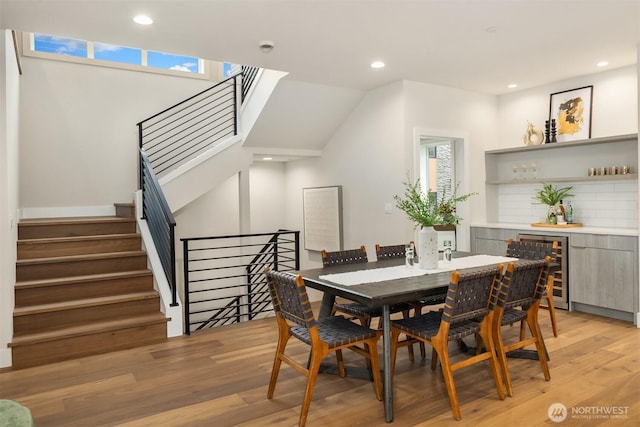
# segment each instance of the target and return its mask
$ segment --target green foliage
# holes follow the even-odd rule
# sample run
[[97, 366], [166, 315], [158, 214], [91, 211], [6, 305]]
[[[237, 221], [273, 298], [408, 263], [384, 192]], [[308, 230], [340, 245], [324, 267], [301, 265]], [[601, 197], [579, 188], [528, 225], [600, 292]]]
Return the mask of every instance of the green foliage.
[[476, 193], [469, 193], [458, 197], [455, 191], [449, 198], [445, 198], [444, 193], [438, 202], [436, 193], [427, 192], [425, 194], [420, 187], [420, 181], [418, 180], [413, 184], [408, 182], [404, 182], [405, 189], [404, 198], [394, 194], [397, 208], [405, 212], [409, 218], [414, 223], [416, 227], [420, 226], [424, 227], [429, 226], [447, 224], [458, 224], [461, 219], [456, 213], [456, 203], [463, 202]]
[[542, 204], [550, 206], [554, 206], [558, 204], [562, 200], [568, 197], [572, 197], [574, 195], [569, 192], [572, 190], [572, 186], [564, 187], [559, 188], [550, 184], [543, 183], [543, 187], [535, 193], [534, 198], [538, 204]]

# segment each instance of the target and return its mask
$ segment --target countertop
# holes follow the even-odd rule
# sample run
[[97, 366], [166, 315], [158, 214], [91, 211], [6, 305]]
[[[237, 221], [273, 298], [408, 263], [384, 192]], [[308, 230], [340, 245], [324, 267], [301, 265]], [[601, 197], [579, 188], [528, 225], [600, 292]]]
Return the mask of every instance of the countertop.
[[471, 227], [480, 227], [493, 228], [512, 229], [523, 230], [535, 232], [543, 232], [551, 234], [556, 233], [572, 233], [595, 234], [620, 235], [623, 236], [639, 236], [638, 229], [630, 228], [591, 227], [569, 227], [565, 228], [553, 227], [534, 227], [529, 224], [505, 223], [485, 223], [483, 224], [472, 224]]

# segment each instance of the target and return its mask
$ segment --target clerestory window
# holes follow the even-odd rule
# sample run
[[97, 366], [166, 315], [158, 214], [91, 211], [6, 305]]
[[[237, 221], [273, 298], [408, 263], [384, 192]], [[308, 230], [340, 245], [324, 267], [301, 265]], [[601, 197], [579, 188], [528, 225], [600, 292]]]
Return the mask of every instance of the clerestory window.
[[200, 58], [163, 52], [159, 52], [132, 47], [121, 46], [99, 42], [82, 40], [52, 35], [33, 33], [26, 33], [24, 40], [24, 46], [23, 51], [25, 55], [58, 60], [128, 69], [198, 78], [210, 78], [206, 73], [206, 61]]

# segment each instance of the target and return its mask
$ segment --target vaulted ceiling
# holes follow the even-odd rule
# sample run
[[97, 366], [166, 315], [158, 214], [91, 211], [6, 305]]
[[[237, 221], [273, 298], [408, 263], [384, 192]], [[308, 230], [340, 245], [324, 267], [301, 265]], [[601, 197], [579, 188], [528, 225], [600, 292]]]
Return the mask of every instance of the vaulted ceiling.
[[[391, 82], [406, 79], [498, 95], [508, 92], [507, 84], [517, 83], [520, 90], [599, 71], [596, 62], [608, 60], [610, 69], [636, 64], [640, 39], [640, 0], [368, 0], [281, 0], [170, 0], [158, 1], [92, 0], [0, 0], [0, 23], [2, 28], [51, 34], [202, 57], [207, 59], [258, 66], [288, 72], [287, 80], [306, 83], [324, 92], [327, 85], [349, 104], [362, 92]], [[132, 16], [141, 13], [151, 16], [155, 24], [144, 28], [132, 22]], [[271, 53], [264, 53], [257, 47], [261, 40], [272, 40], [275, 46]], [[368, 65], [375, 60], [385, 61], [386, 67], [374, 70]]]

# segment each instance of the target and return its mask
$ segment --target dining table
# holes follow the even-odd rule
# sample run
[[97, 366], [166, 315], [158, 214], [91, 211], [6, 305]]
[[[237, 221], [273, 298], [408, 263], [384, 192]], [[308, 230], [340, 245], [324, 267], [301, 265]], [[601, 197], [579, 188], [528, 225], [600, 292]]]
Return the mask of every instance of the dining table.
[[440, 260], [436, 270], [421, 270], [417, 264], [412, 266], [405, 265], [405, 258], [380, 260], [370, 262], [302, 270], [295, 272], [301, 275], [307, 287], [321, 291], [323, 295], [318, 317], [330, 316], [336, 297], [344, 298], [369, 307], [378, 307], [382, 309], [383, 351], [383, 395], [385, 419], [387, 423], [393, 422], [393, 391], [391, 361], [391, 332], [390, 305], [418, 300], [447, 291], [453, 270], [462, 273], [476, 271], [484, 267], [508, 262], [517, 259], [500, 256], [485, 255], [454, 251], [451, 261]]

